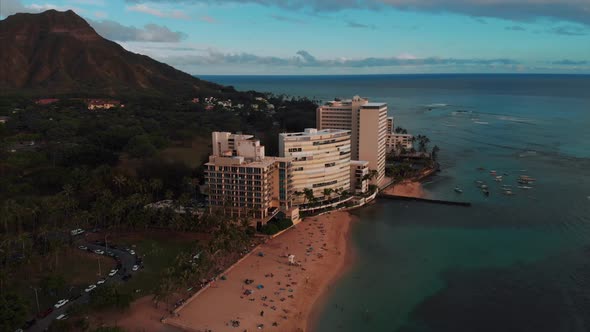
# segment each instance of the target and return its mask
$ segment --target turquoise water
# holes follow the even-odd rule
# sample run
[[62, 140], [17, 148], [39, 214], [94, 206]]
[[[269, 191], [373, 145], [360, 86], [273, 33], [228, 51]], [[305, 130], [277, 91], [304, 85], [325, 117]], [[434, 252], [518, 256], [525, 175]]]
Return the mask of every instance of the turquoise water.
[[[242, 88], [313, 97], [325, 100], [357, 94], [388, 103], [397, 126], [406, 127], [411, 133], [428, 135], [441, 149], [440, 160], [443, 171], [425, 182], [425, 188], [434, 198], [467, 200], [474, 204], [470, 208], [433, 205], [415, 202], [381, 201], [357, 212], [360, 221], [353, 226], [353, 240], [359, 259], [352, 270], [337, 283], [319, 322], [318, 331], [396, 331], [400, 332], [521, 331], [590, 331], [590, 76], [476, 75], [385, 76], [310, 77], [207, 77], [212, 80]], [[524, 173], [537, 179], [532, 190], [517, 189], [516, 177]], [[474, 184], [475, 180], [487, 181], [492, 195], [486, 198]], [[502, 183], [496, 183], [489, 173], [490, 168], [506, 174]], [[502, 195], [501, 184], [513, 185], [515, 196]], [[460, 195], [452, 191], [455, 186], [463, 187], [464, 193]]]

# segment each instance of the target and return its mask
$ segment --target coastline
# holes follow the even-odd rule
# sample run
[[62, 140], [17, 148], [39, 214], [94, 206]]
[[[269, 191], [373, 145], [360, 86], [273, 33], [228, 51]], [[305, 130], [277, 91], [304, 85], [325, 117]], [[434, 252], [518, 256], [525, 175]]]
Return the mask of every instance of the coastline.
[[[350, 239], [351, 225], [355, 219], [348, 211], [336, 211], [327, 214], [308, 218], [280, 236], [272, 239], [258, 248], [255, 254], [251, 255], [225, 274], [227, 280], [217, 280], [215, 285], [205, 290], [178, 312], [178, 316], [167, 319], [166, 324], [189, 331], [205, 330], [209, 329], [215, 331], [224, 330], [234, 322], [239, 321], [239, 330], [257, 330], [260, 324], [264, 324], [264, 329], [280, 331], [312, 331], [332, 290], [332, 285], [351, 268], [355, 257]], [[287, 253], [294, 254], [296, 260], [302, 266], [290, 266], [285, 257]], [[243, 282], [247, 279], [254, 280], [250, 285]]]
[[327, 304], [330, 297], [334, 290], [333, 286], [348, 272], [352, 269], [357, 259], [357, 255], [352, 240], [352, 224], [358, 221], [356, 217], [352, 216], [349, 211], [347, 212], [352, 220], [348, 223], [348, 228], [344, 236], [345, 242], [345, 250], [344, 259], [333, 277], [325, 283], [329, 286], [324, 287], [308, 311], [308, 316], [306, 320], [306, 327], [305, 331], [313, 332], [317, 326], [322, 313]]
[[392, 184], [392, 185], [386, 188], [382, 191], [383, 193], [398, 196], [410, 197], [421, 198], [428, 198], [428, 193], [424, 189], [420, 181], [416, 180], [406, 180], [399, 183]]

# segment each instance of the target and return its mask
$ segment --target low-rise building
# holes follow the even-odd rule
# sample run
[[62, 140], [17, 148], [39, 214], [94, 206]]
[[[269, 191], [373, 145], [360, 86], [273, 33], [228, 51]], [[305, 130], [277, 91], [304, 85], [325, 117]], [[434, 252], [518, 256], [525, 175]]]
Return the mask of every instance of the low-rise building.
[[351, 192], [355, 194], [364, 194], [368, 192], [369, 186], [369, 182], [368, 177], [370, 173], [369, 166], [369, 162], [365, 161], [361, 161], [351, 160], [350, 165], [351, 191]]
[[88, 110], [107, 109], [107, 110], [113, 108], [121, 106], [120, 101], [116, 100], [93, 99], [87, 101], [87, 106]]
[[394, 153], [399, 153], [403, 150], [410, 151], [413, 147], [413, 135], [409, 134], [387, 133], [387, 153], [396, 152]]

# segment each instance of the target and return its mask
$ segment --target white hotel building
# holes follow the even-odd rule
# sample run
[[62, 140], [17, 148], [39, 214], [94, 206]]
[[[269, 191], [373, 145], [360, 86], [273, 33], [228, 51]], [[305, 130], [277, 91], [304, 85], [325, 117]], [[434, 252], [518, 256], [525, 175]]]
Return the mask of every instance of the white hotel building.
[[369, 169], [378, 171], [377, 177], [373, 179], [373, 183], [377, 184], [385, 177], [386, 150], [388, 125], [387, 110], [387, 103], [372, 103], [367, 99], [356, 96], [348, 100], [336, 100], [328, 102], [317, 109], [316, 114], [316, 124], [319, 130], [330, 129], [342, 129], [351, 131], [351, 159], [369, 161]]
[[[350, 130], [334, 129], [315, 130], [306, 128], [304, 132], [292, 133], [283, 133], [279, 135], [279, 156], [292, 158], [292, 180], [291, 187], [293, 192], [303, 193], [305, 189], [312, 189], [315, 197], [320, 199], [324, 197], [324, 190], [329, 189], [349, 192], [351, 183], [351, 147]], [[305, 196], [301, 194], [293, 197], [293, 202], [295, 205], [304, 203]]]

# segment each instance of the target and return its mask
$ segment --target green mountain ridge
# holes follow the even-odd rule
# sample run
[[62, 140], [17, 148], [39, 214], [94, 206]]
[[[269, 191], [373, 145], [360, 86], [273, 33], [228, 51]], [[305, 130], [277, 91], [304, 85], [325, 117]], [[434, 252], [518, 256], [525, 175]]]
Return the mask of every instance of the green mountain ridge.
[[0, 95], [25, 94], [43, 96], [58, 95], [110, 96], [133, 95], [173, 96], [208, 95], [218, 95], [225, 92], [235, 93], [234, 88], [227, 88], [220, 85], [202, 80], [146, 56], [128, 51], [118, 44], [102, 37], [82, 18], [70, 10], [64, 12], [49, 10], [38, 14], [13, 14], [0, 22]]

